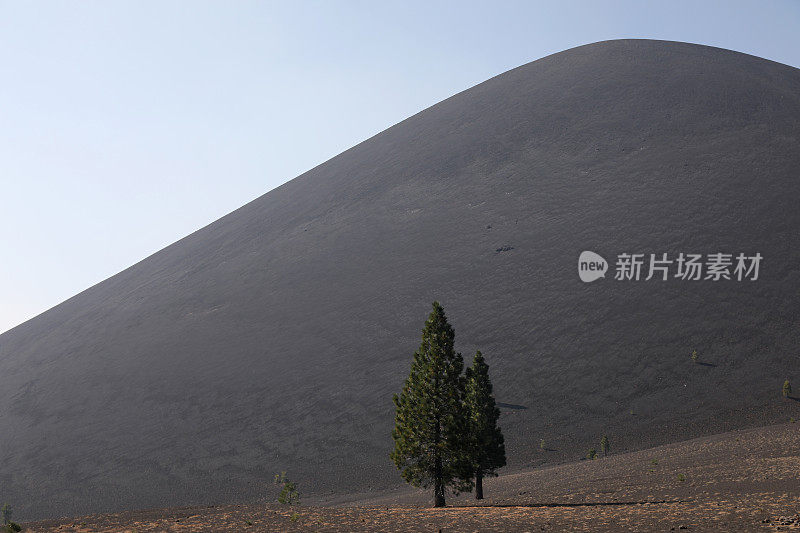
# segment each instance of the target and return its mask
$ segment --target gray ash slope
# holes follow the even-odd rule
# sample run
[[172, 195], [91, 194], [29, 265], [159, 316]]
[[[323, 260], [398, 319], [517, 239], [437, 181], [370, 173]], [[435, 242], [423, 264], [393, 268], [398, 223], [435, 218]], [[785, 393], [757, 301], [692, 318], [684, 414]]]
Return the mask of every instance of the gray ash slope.
[[[4, 495], [26, 518], [107, 510], [258, 499], [271, 493], [270, 474], [286, 469], [308, 495], [338, 498], [403, 486], [388, 458], [393, 414], [391, 395], [400, 389], [432, 300], [441, 300], [455, 329], [457, 347], [468, 358], [479, 347], [490, 363], [498, 401], [509, 405], [502, 416], [511, 470], [580, 456], [606, 432], [616, 450], [628, 450], [786, 418], [800, 405], [779, 399], [782, 380], [797, 376], [800, 305], [800, 70], [722, 49], [662, 41], [622, 40], [577, 47], [514, 69], [448, 99], [371, 138], [128, 269], [0, 336], [0, 482]], [[612, 258], [619, 252], [760, 252], [765, 259], [757, 282], [579, 282], [576, 257], [584, 249]], [[697, 349], [706, 365], [691, 365], [690, 350]], [[540, 437], [555, 451], [539, 452]]]

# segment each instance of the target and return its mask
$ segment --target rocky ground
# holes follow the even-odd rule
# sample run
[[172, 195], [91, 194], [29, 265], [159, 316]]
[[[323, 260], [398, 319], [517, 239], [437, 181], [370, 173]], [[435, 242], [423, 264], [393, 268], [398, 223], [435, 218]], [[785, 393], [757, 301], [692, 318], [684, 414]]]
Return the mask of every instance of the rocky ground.
[[450, 498], [447, 509], [430, 509], [427, 491], [401, 490], [347, 502], [309, 502], [293, 507], [271, 504], [224, 505], [124, 512], [26, 523], [24, 529], [35, 532], [53, 531], [72, 532], [138, 532], [273, 531], [387, 532], [414, 531], [450, 532], [475, 531], [780, 531], [800, 528], [800, 424], [785, 424], [722, 434], [625, 454], [503, 475], [485, 482], [486, 499], [478, 503], [467, 495]]

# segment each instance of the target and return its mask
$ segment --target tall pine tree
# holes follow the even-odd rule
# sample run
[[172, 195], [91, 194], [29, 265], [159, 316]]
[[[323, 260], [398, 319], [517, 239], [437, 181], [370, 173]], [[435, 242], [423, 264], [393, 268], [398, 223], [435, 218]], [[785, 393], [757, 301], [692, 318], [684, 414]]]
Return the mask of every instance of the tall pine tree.
[[447, 321], [443, 307], [435, 301], [422, 333], [422, 342], [413, 359], [411, 370], [400, 395], [393, 396], [396, 408], [395, 427], [392, 433], [395, 443], [391, 458], [407, 482], [414, 486], [434, 487], [434, 506], [439, 507], [445, 506], [445, 490], [448, 486], [456, 493], [471, 489], [470, 464], [467, 445], [467, 423], [463, 400], [464, 396], [464, 379], [461, 375], [463, 364], [462, 356], [454, 351], [454, 330]]
[[504, 438], [497, 423], [500, 413], [492, 393], [492, 386], [489, 376], [489, 368], [479, 350], [474, 357], [472, 367], [467, 369], [466, 378], [465, 405], [468, 415], [470, 454], [473, 475], [475, 479], [475, 487], [476, 499], [483, 499], [483, 478], [487, 476], [496, 476], [496, 470], [506, 465]]

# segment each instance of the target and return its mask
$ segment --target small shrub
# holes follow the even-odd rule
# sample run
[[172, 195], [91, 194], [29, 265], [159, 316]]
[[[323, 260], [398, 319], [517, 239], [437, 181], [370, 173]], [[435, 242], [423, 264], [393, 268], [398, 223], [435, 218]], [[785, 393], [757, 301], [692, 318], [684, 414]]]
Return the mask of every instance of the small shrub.
[[543, 451], [547, 450], [546, 449], [546, 444], [544, 439], [541, 439], [540, 442], [540, 449]]
[[681, 473], [677, 475], [677, 480], [680, 482], [684, 482], [686, 479], [684, 474]]
[[12, 521], [9, 521], [8, 523], [4, 525], [2, 529], [3, 533], [17, 533], [21, 531], [22, 527], [18, 524]]
[[794, 417], [790, 417], [789, 422], [791, 423], [795, 423], [795, 419]]
[[290, 517], [290, 519], [292, 522], [296, 522], [300, 517], [299, 513], [295, 512], [294, 511]]
[[299, 498], [300, 496], [295, 483], [288, 481], [284, 485], [278, 497], [278, 501], [283, 504], [292, 505], [299, 503]]
[[659, 463], [660, 462], [656, 459], [652, 459], [651, 462], [651, 463], [653, 466], [657, 466]]
[[691, 359], [693, 363], [697, 363], [699, 358], [698, 354], [696, 350], [693, 350], [691, 354]]
[[247, 521], [245, 522], [247, 526], [252, 526], [253, 522], [249, 520], [245, 520]]
[[785, 398], [792, 394], [792, 388], [790, 383], [788, 379], [786, 379], [783, 385], [782, 392], [783, 397]]
[[284, 472], [275, 475], [274, 482], [277, 486], [281, 484], [282, 488], [278, 496], [278, 503], [289, 505], [299, 504], [300, 500], [300, 494], [297, 488], [297, 484], [293, 482], [286, 476], [286, 472]]
[[589, 448], [587, 455], [587, 459], [592, 460], [593, 460], [596, 458], [597, 454], [597, 452], [595, 448], [591, 448], [590, 450]]

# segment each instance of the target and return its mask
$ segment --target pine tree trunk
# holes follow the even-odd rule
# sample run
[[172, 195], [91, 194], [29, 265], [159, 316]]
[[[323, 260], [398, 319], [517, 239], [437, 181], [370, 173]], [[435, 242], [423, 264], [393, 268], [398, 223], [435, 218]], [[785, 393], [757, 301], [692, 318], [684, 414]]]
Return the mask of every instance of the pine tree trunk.
[[484, 498], [483, 493], [483, 487], [482, 483], [483, 477], [482, 472], [478, 471], [476, 474], [475, 486], [476, 492], [476, 500], [480, 500]]
[[442, 478], [442, 463], [441, 458], [437, 455], [435, 466], [434, 500], [434, 507], [445, 507], [445, 501], [444, 486]]
[[[441, 422], [437, 419], [436, 423], [434, 441], [436, 447], [435, 454], [434, 491], [434, 507], [445, 507], [445, 492], [443, 476], [443, 470], [442, 459], [438, 448], [441, 438]], [[438, 377], [435, 382], [435, 385], [438, 390]]]
[[438, 482], [435, 488], [435, 496], [434, 507], [446, 507], [444, 492], [443, 487]]

